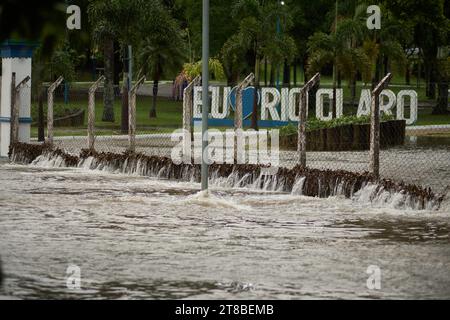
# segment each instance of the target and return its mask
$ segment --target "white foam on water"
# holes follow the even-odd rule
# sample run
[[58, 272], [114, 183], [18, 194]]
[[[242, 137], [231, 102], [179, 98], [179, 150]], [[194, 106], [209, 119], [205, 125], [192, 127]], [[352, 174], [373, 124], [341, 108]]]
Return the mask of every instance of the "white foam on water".
[[[417, 210], [422, 207], [418, 200], [413, 199], [410, 195], [403, 191], [395, 192], [388, 191], [376, 184], [369, 183], [355, 193], [351, 189], [351, 198], [353, 202], [362, 205], [367, 206], [387, 208], [399, 210]], [[252, 177], [252, 173], [247, 173], [241, 177], [237, 171], [233, 171], [228, 177], [220, 177], [217, 171], [211, 174], [210, 183], [212, 187], [253, 190], [258, 190], [262, 192], [281, 192], [285, 191], [285, 180], [275, 175], [266, 175], [262, 172], [256, 179]], [[124, 164], [118, 168], [105, 162], [97, 161], [94, 157], [90, 157], [80, 160], [77, 167], [84, 170], [89, 170], [105, 172], [109, 173], [151, 177], [162, 180], [168, 179], [171, 171], [171, 167], [156, 168], [148, 167], [139, 160], [132, 160], [126, 159]], [[239, 205], [209, 194], [199, 193], [198, 195], [190, 198], [186, 201], [196, 202], [200, 205], [209, 206], [220, 206], [246, 210]], [[47, 152], [35, 159], [30, 165], [45, 168], [62, 168], [66, 167], [64, 159], [60, 156], [55, 156]], [[302, 196], [306, 177], [297, 177], [290, 193], [291, 195]], [[184, 181], [195, 183], [195, 170], [185, 170], [182, 175]], [[345, 182], [336, 181], [332, 196], [338, 196], [343, 194]], [[440, 207], [441, 212], [450, 212], [449, 196], [448, 195]], [[438, 204], [434, 201], [428, 201], [425, 205], [425, 210], [437, 210]], [[319, 195], [321, 195], [323, 184], [320, 178], [318, 177]]]
[[52, 156], [49, 154], [44, 154], [39, 156], [34, 160], [32, 161], [31, 165], [38, 166], [36, 167], [51, 168], [59, 168], [66, 167], [64, 159], [60, 156]]
[[182, 200], [178, 202], [181, 204], [193, 204], [208, 207], [229, 208], [233, 209], [246, 211], [252, 209], [248, 207], [237, 203], [231, 199], [227, 199], [214, 195], [207, 190], [203, 190]]
[[440, 211], [444, 212], [450, 215], [450, 190], [449, 190], [443, 200], [440, 207]]
[[303, 190], [304, 182], [306, 181], [306, 177], [301, 177], [297, 179], [292, 188], [292, 190], [291, 194], [296, 195], [303, 195]]
[[[352, 196], [353, 201], [364, 204], [371, 204], [372, 206], [379, 207], [389, 208], [401, 210], [418, 210], [420, 206], [419, 200], [411, 198], [411, 195], [404, 191], [396, 192], [390, 192], [375, 184], [369, 183], [358, 191]], [[434, 201], [427, 201], [425, 204], [425, 210], [436, 210], [440, 205]], [[440, 209], [443, 210], [443, 206], [441, 204]]]

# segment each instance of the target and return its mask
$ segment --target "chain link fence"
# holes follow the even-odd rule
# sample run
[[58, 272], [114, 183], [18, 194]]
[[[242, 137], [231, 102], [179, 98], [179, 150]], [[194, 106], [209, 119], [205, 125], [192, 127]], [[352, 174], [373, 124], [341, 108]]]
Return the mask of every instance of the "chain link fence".
[[[258, 129], [279, 130], [279, 166], [291, 168], [305, 161], [307, 167], [325, 170], [342, 170], [354, 172], [366, 172], [371, 170], [370, 141], [370, 124], [371, 90], [370, 86], [353, 90], [347, 87], [333, 89], [331, 84], [318, 82], [311, 85], [304, 99], [306, 115], [305, 140], [302, 148], [306, 148], [306, 160], [302, 160], [299, 151], [298, 119], [302, 104], [302, 86], [258, 87]], [[390, 85], [380, 94], [380, 127], [379, 176], [383, 178], [432, 188], [436, 192], [445, 194], [450, 184], [450, 116], [440, 118], [440, 123], [433, 123], [430, 116], [432, 105], [424, 101], [409, 87]], [[104, 109], [102, 84], [95, 93], [95, 121], [91, 121], [94, 132], [88, 139], [88, 94], [91, 84], [72, 84], [68, 91], [61, 86], [55, 90], [55, 111], [53, 141], [54, 146], [78, 155], [82, 150], [94, 147], [97, 152], [122, 153], [130, 149], [130, 138], [127, 128], [121, 128], [121, 118], [124, 114], [120, 95], [116, 95], [114, 105], [114, 122], [102, 121]], [[195, 132], [195, 121], [201, 108], [198, 103], [200, 79], [196, 79], [189, 92], [184, 92], [184, 106], [172, 83], [162, 83], [159, 87], [159, 97], [154, 99], [155, 88], [150, 83], [146, 83], [136, 90], [136, 118], [135, 137], [132, 148], [137, 152], [155, 156], [171, 157], [173, 148], [178, 142], [171, 139], [172, 133], [182, 128]], [[214, 84], [211, 92], [212, 118], [220, 118], [211, 121], [210, 126], [224, 132], [235, 127], [235, 111], [240, 99], [235, 97], [237, 88]], [[253, 125], [251, 94], [242, 89], [242, 126], [245, 131]], [[38, 141], [38, 120], [32, 124], [33, 143]], [[33, 105], [34, 114], [38, 114], [39, 105], [36, 101]], [[156, 109], [156, 119], [149, 116], [151, 108]], [[43, 98], [44, 115], [48, 114], [47, 107]], [[71, 109], [73, 114], [66, 116], [65, 109]], [[430, 118], [429, 122], [422, 120]]]

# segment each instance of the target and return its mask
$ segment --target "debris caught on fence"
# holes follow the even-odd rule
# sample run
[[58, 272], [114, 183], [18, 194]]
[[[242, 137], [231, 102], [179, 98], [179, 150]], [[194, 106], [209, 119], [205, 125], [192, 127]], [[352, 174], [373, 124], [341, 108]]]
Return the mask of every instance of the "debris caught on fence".
[[[367, 172], [358, 173], [341, 170], [321, 170], [297, 166], [291, 169], [279, 167], [274, 170], [267, 170], [267, 166], [247, 164], [238, 165], [226, 164], [211, 164], [210, 169], [210, 178], [217, 179], [224, 179], [224, 185], [231, 187], [249, 187], [271, 191], [294, 192], [301, 195], [324, 198], [339, 195], [352, 198], [355, 193], [359, 192], [368, 186], [372, 186], [369, 197], [371, 201], [382, 196], [390, 196], [383, 193], [399, 194], [407, 207], [418, 209], [438, 209], [445, 195], [437, 195], [429, 188], [395, 182], [388, 179], [377, 180], [373, 175]], [[16, 143], [10, 149], [10, 159], [14, 162], [29, 164], [39, 159], [53, 161], [52, 164], [62, 167], [79, 167], [128, 174], [135, 174], [173, 180], [194, 181], [200, 181], [200, 166], [189, 164], [174, 164], [170, 158], [157, 156], [150, 156], [140, 153], [135, 153], [128, 151], [121, 154], [99, 152], [87, 149], [82, 150], [79, 156], [70, 154], [58, 148], [55, 148], [48, 144], [34, 144]]]

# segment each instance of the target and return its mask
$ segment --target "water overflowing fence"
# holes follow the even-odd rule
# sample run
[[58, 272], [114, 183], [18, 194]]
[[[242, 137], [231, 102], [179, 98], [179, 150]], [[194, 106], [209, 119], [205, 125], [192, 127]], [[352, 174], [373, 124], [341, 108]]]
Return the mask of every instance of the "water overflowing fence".
[[[414, 127], [406, 128], [407, 134], [405, 138], [405, 121], [382, 117], [374, 117], [378, 112], [371, 112], [371, 108], [381, 109], [383, 114], [392, 113], [394, 106], [389, 95], [384, 90], [389, 88], [389, 75], [384, 79], [375, 90], [369, 92], [368, 98], [362, 94], [363, 108], [343, 103], [342, 91], [337, 91], [336, 111], [338, 115], [357, 114], [362, 110], [366, 120], [355, 123], [347, 123], [334, 120], [336, 126], [319, 127], [332, 115], [333, 89], [319, 87], [320, 75], [316, 75], [301, 88], [282, 87], [278, 90], [263, 87], [259, 94], [268, 96], [258, 98], [260, 129], [280, 129], [281, 138], [280, 167], [274, 177], [262, 175], [252, 164], [235, 166], [214, 164], [210, 177], [232, 186], [257, 186], [264, 189], [287, 191], [322, 196], [343, 193], [348, 196], [380, 179], [380, 183], [373, 193], [372, 198], [387, 197], [383, 192], [387, 190], [404, 193], [403, 202], [417, 201], [417, 196], [431, 203], [447, 192], [450, 181], [450, 160], [448, 144], [425, 147], [415, 144]], [[22, 145], [13, 156], [14, 160], [28, 162], [32, 161], [74, 166], [128, 173], [139, 173], [167, 178], [197, 179], [199, 174], [196, 165], [175, 166], [170, 160], [171, 152], [177, 141], [171, 139], [172, 131], [181, 127], [187, 130], [191, 143], [195, 134], [192, 120], [198, 107], [198, 87], [201, 78], [195, 78], [184, 90], [183, 108], [178, 106], [179, 122], [173, 126], [148, 129], [144, 125], [135, 120], [133, 106], [148, 108], [143, 86], [136, 84], [129, 100], [130, 114], [130, 130], [128, 135], [101, 133], [101, 128], [93, 128], [92, 108], [89, 107], [88, 136], [57, 136], [47, 142], [53, 142], [53, 148], [47, 145], [38, 150], [26, 151]], [[237, 128], [249, 129], [249, 108], [245, 105], [246, 93], [254, 78], [250, 74], [234, 90], [236, 98], [233, 104], [228, 94], [232, 88], [222, 87], [211, 91], [212, 115], [217, 114], [230, 118], [231, 130], [238, 132]], [[356, 174], [364, 176], [363, 183], [352, 183]], [[89, 91], [89, 106], [94, 102], [95, 92]], [[267, 127], [268, 117], [272, 118], [273, 127]], [[44, 152], [47, 156], [36, 161], [39, 154]], [[407, 200], [407, 194], [412, 194], [416, 200]], [[153, 170], [147, 166], [156, 164], [158, 169]], [[371, 134], [371, 128], [378, 132], [378, 136]], [[226, 129], [213, 124], [210, 126], [222, 130]], [[293, 180], [286, 184], [289, 174]], [[323, 119], [320, 123], [313, 116]], [[51, 161], [49, 156], [57, 157]], [[427, 207], [423, 204], [415, 207]]]

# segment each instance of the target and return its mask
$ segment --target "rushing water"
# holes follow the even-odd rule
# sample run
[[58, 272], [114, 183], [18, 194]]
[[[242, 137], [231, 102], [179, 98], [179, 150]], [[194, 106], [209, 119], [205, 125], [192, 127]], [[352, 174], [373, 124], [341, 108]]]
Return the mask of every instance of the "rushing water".
[[[447, 201], [439, 211], [400, 210], [367, 201], [363, 193], [352, 198], [334, 197], [326, 199], [310, 198], [299, 195], [301, 180], [292, 194], [226, 188], [217, 183], [209, 196], [199, 192], [197, 183], [175, 182], [144, 177], [78, 169], [48, 168], [3, 164], [0, 169], [0, 254], [6, 279], [0, 292], [0, 296], [23, 298], [109, 298], [113, 299], [156, 298], [231, 298], [236, 299], [295, 298], [450, 298], [450, 207]], [[66, 288], [66, 271], [69, 264], [81, 267], [81, 290], [73, 291]], [[371, 264], [381, 268], [381, 290], [369, 290], [365, 284], [369, 276], [366, 271]]]

